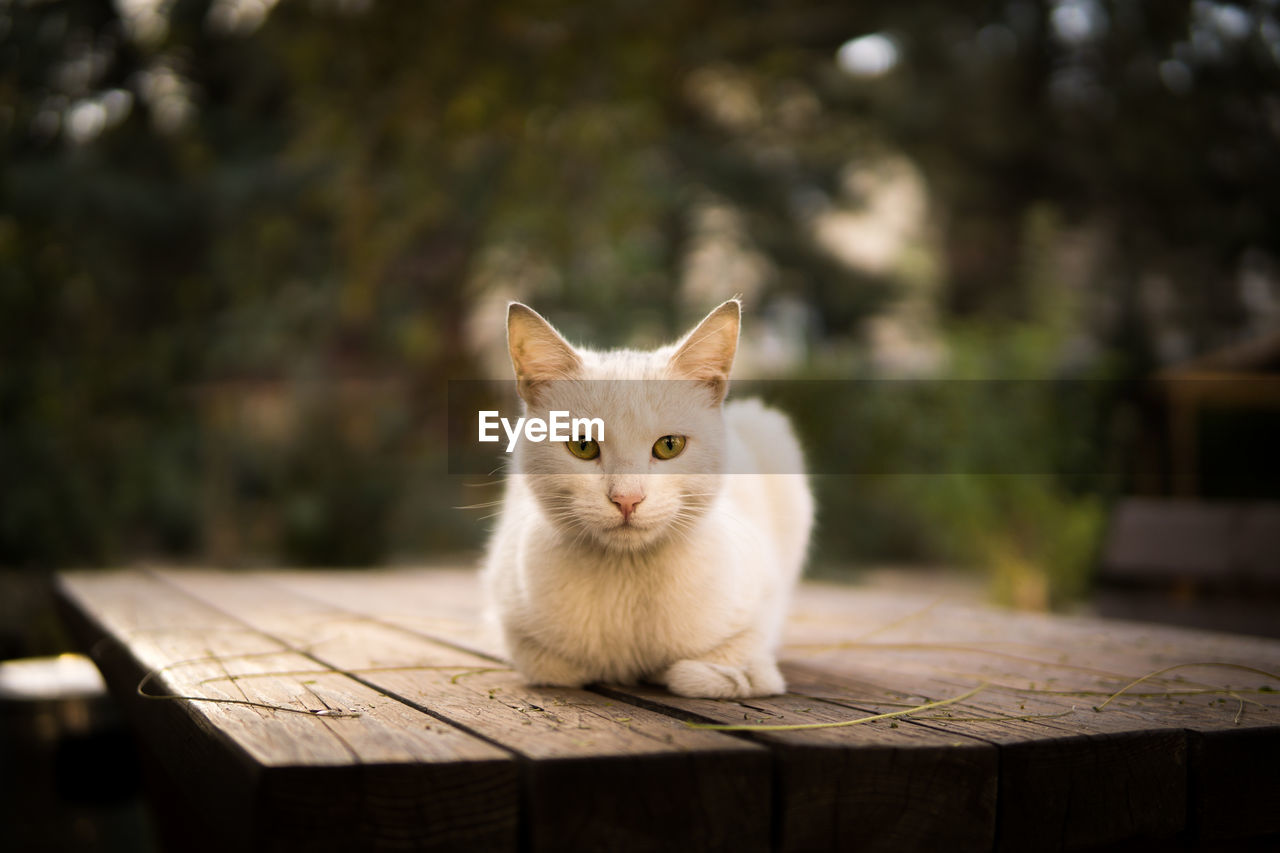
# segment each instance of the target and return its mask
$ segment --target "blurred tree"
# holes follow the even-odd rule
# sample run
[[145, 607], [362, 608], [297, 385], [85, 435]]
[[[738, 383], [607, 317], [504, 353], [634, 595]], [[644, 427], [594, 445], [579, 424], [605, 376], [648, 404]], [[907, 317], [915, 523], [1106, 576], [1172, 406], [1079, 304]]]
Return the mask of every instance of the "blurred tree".
[[[1106, 236], [1094, 282], [1107, 316], [1094, 316], [1095, 333], [1134, 360], [1134, 370], [1210, 348], [1254, 330], [1240, 282], [1248, 264], [1275, 267], [1280, 235], [1273, 225], [1280, 211], [1280, 22], [1274, 2], [1137, 5], [1117, 0], [1061, 0], [1052, 3], [922, 4], [929, 11], [904, 32], [906, 58], [899, 76], [876, 93], [876, 106], [891, 134], [924, 167], [945, 223], [949, 304], [960, 313], [1021, 317], [1033, 312], [1013, 270], [1027, 213], [1048, 202], [1072, 224], [1088, 224]], [[1152, 310], [1151, 290], [1168, 288], [1169, 310]], [[885, 12], [883, 27], [901, 26], [896, 12]]]
[[129, 88], [146, 73], [145, 59], [123, 35], [120, 19], [109, 3], [61, 2], [44, 4], [7, 3], [0, 9], [2, 197], [0, 212], [0, 414], [0, 468], [9, 484], [0, 499], [0, 563], [101, 560], [112, 552], [139, 547], [188, 548], [192, 546], [191, 482], [174, 475], [190, 465], [194, 452], [193, 424], [172, 392], [177, 384], [196, 376], [206, 339], [204, 328], [213, 299], [200, 265], [208, 235], [198, 194], [184, 178], [179, 150], [149, 130], [146, 105]]
[[[930, 281], [944, 314], [969, 318], [974, 339], [1019, 339], [1017, 326], [1053, 326], [1048, 345], [1022, 348], [1044, 373], [1062, 372], [1077, 332], [1126, 357], [1129, 371], [1248, 331], [1274, 302], [1280, 172], [1280, 24], [1269, 0], [1146, 7], [1116, 0], [923, 0], [875, 7], [775, 0], [576, 4], [561, 0], [436, 3], [357, 0], [49, 0], [0, 4], [0, 468], [17, 486], [0, 491], [0, 563], [35, 564], [104, 560], [146, 549], [192, 554], [211, 543], [210, 506], [252, 517], [276, 507], [263, 542], [296, 560], [375, 560], [392, 548], [458, 547], [477, 535], [439, 516], [454, 485], [442, 481], [443, 379], [477, 373], [465, 329], [485, 297], [521, 296], [552, 312], [572, 336], [618, 344], [673, 335], [719, 294], [690, 286], [692, 260], [710, 224], [731, 231], [750, 275], [720, 284], [728, 292], [743, 286], [761, 315], [804, 304], [817, 353], [861, 340], [869, 321]], [[858, 175], [883, 174], [905, 155], [927, 189], [927, 225], [890, 264], [853, 263], [819, 232], [834, 211], [879, 211]], [[295, 401], [286, 462], [244, 426], [260, 416], [210, 417], [228, 398], [273, 407], [272, 397]], [[369, 536], [340, 555], [338, 528]], [[395, 523], [340, 525], [335, 521], [391, 515]], [[1089, 257], [1064, 273], [1078, 243]]]

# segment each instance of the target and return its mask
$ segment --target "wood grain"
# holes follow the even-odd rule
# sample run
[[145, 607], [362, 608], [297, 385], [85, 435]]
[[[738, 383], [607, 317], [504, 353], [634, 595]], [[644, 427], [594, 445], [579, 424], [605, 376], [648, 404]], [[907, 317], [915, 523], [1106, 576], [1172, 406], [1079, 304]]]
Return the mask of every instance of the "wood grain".
[[[859, 713], [881, 712], [958, 693], [981, 683], [991, 684], [978, 698], [924, 720], [902, 721], [892, 732], [904, 746], [895, 757], [903, 781], [884, 780], [902, 790], [935, 776], [910, 769], [910, 757], [925, 755], [906, 735], [922, 725], [955, 741], [957, 734], [998, 750], [998, 814], [993, 832], [996, 849], [1086, 849], [1130, 839], [1166, 840], [1190, 835], [1207, 840], [1279, 831], [1280, 810], [1258, 810], [1250, 798], [1233, 798], [1210, 786], [1224, 763], [1232, 764], [1234, 731], [1259, 727], [1269, 743], [1280, 720], [1277, 693], [1243, 693], [1244, 703], [1225, 694], [1150, 696], [1157, 692], [1257, 687], [1267, 679], [1228, 668], [1185, 669], [1154, 679], [1095, 713], [1092, 708], [1135, 678], [1175, 664], [1209, 659], [1280, 672], [1280, 644], [1270, 641], [1131, 623], [1011, 612], [809, 582], [797, 591], [783, 653], [792, 690]], [[479, 595], [471, 572], [431, 572], [429, 583], [413, 583], [414, 572], [357, 584], [351, 575], [332, 574], [315, 581], [289, 572], [278, 576], [279, 582], [337, 605], [345, 603], [410, 630], [493, 653], [493, 640], [478, 629]], [[655, 690], [608, 688], [612, 694], [671, 713], [726, 723], [751, 709], [677, 699]], [[780, 783], [779, 840], [785, 844], [797, 827], [824, 825], [813, 813], [823, 799]], [[806, 765], [838, 781], [825, 789], [833, 811], [874, 838], [893, 837], [864, 819], [855, 804], [831, 801], [831, 791], [852, 791], [838, 783], [841, 763], [806, 746]], [[1237, 770], [1248, 778], [1250, 791], [1280, 800], [1280, 779], [1268, 766], [1255, 764]], [[872, 746], [864, 727], [831, 730], [843, 746], [861, 750]], [[756, 706], [793, 722], [822, 719], [820, 712], [805, 715], [776, 703]], [[757, 736], [780, 756], [771, 738], [798, 740], [800, 733]], [[793, 803], [804, 803], [804, 819], [789, 820]], [[974, 717], [1032, 717], [983, 722]], [[919, 833], [930, 821], [907, 821]], [[842, 832], [839, 823], [826, 820], [831, 834]], [[935, 800], [919, 795], [910, 802], [934, 804]], [[983, 811], [969, 809], [965, 814], [974, 822]], [[963, 808], [958, 798], [936, 800]], [[866, 806], [878, 818], [884, 811]]]
[[308, 646], [308, 657], [521, 756], [525, 841], [531, 850], [561, 849], [566, 839], [580, 839], [585, 846], [622, 850], [658, 849], [678, 837], [684, 849], [766, 849], [770, 831], [771, 766], [766, 750], [723, 734], [692, 729], [670, 716], [622, 703], [591, 691], [529, 687], [519, 675], [496, 661], [297, 595], [264, 579], [249, 585], [230, 575], [208, 572], [163, 573], [165, 581], [292, 647]]
[[[1044, 723], [1062, 731], [1058, 738], [1002, 749], [1000, 839], [1016, 847], [1037, 836], [1066, 802], [1085, 819], [1063, 820], [1065, 847], [1101, 843], [1115, 834], [1160, 838], [1174, 832], [1206, 841], [1280, 832], [1280, 810], [1258, 808], [1259, 801], [1280, 802], [1280, 771], [1274, 763], [1238, 761], [1238, 744], [1249, 730], [1259, 730], [1255, 747], [1260, 756], [1280, 733], [1280, 695], [1256, 690], [1277, 683], [1258, 673], [1220, 666], [1183, 667], [1138, 685], [1097, 713], [1092, 709], [1137, 678], [1180, 663], [1220, 662], [1280, 673], [1280, 645], [1273, 641], [1131, 623], [993, 611], [808, 585], [801, 590], [784, 654], [803, 659], [810, 666], [905, 690], [935, 691], [982, 681], [994, 685], [982, 696], [988, 715], [1070, 713]], [[1234, 766], [1248, 796], [1233, 797], [1217, 784], [1224, 766]], [[1011, 732], [1005, 723], [965, 731], [1005, 743]], [[1058, 740], [1076, 735], [1090, 740], [1063, 751]], [[1103, 806], [1078, 807], [1101, 793]], [[1075, 761], [1078, 770], [1064, 769], [1063, 761]], [[1075, 787], [1062, 790], [1069, 779], [1077, 779]]]
[[[281, 826], [340, 827], [332, 837], [418, 843], [416, 826], [432, 826], [441, 847], [474, 833], [487, 808], [498, 817], [491, 848], [648, 850], [669, 848], [755, 850], [1077, 850], [1236, 844], [1280, 834], [1280, 694], [1267, 673], [1280, 673], [1280, 642], [1095, 619], [1017, 613], [812, 582], [798, 589], [782, 653], [790, 694], [743, 702], [677, 698], [659, 687], [600, 685], [582, 691], [531, 687], [501, 660], [499, 646], [480, 620], [480, 593], [473, 571], [383, 570], [368, 572], [167, 572], [70, 576], [63, 585], [69, 611], [89, 640], [112, 637], [98, 650], [109, 680], [144, 726], [181, 785], [239, 818], [223, 835], [258, 847], [281, 841]], [[203, 657], [164, 672], [164, 689], [303, 708], [360, 709], [359, 718], [317, 718], [237, 705], [129, 700], [126, 694], [145, 669]], [[686, 722], [781, 724], [840, 722], [959, 695], [980, 686], [978, 694], [926, 713], [839, 728], [730, 734], [689, 727]], [[1188, 662], [1223, 664], [1181, 667], [1150, 678], [1109, 702], [1107, 698], [1140, 676]]]
[[[202, 805], [191, 813], [204, 824], [193, 828], [186, 843], [208, 850], [231, 844], [264, 849], [294, 849], [315, 842], [327, 847], [347, 843], [358, 849], [455, 849], [460, 844], [487, 850], [515, 849], [518, 794], [515, 763], [510, 754], [345, 676], [319, 667], [311, 660], [193, 600], [171, 586], [136, 572], [71, 574], [61, 577], [61, 594], [68, 620], [94, 657], [137, 730], [189, 803]], [[146, 674], [156, 671], [148, 692], [256, 702], [290, 708], [330, 708], [359, 712], [357, 717], [319, 717], [216, 701], [142, 699], [135, 689]]]
[[[774, 753], [775, 849], [785, 850], [838, 849], [881, 850], [920, 849], [943, 843], [956, 850], [990, 850], [995, 829], [997, 758], [995, 748], [976, 739], [933, 731], [910, 722], [885, 722], [871, 725], [751, 736]], [[430, 636], [496, 656], [499, 651], [495, 638], [478, 628], [480, 599], [473, 573], [433, 572], [424, 584], [422, 576], [378, 577], [365, 584], [350, 574], [332, 573], [313, 580], [291, 572], [271, 576], [274, 582], [337, 607], [378, 614], [379, 619], [423, 636]], [[611, 697], [680, 718], [712, 723], [773, 722], [837, 722], [861, 715], [853, 710], [799, 695], [737, 702], [684, 699], [653, 688], [612, 686], [596, 689]]]

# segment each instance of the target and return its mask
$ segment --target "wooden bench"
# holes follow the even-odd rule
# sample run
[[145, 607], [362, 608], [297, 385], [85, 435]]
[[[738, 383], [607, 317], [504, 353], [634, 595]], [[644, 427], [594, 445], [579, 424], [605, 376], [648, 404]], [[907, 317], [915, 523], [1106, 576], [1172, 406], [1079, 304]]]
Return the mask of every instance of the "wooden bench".
[[[656, 687], [534, 688], [502, 662], [480, 624], [478, 588], [473, 573], [451, 570], [245, 573], [131, 570], [64, 574], [59, 592], [68, 622], [93, 656], [132, 722], [152, 771], [166, 836], [175, 849], [648, 850], [1083, 850], [1151, 843], [1153, 849], [1237, 849], [1245, 839], [1260, 849], [1280, 838], [1280, 684], [1280, 642], [1169, 628], [998, 611], [810, 582], [798, 591], [782, 656], [791, 694], [747, 701], [684, 700]], [[841, 727], [733, 732], [692, 727], [689, 722], [756, 725], [831, 723], [896, 712], [897, 716]], [[904, 714], [916, 706], [967, 696], [961, 701]], [[1106, 701], [1140, 676], [1177, 666], [1137, 684]], [[141, 693], [199, 698], [141, 698]]]
[[1100, 560], [1095, 601], [1100, 612], [1108, 616], [1158, 621], [1209, 629], [1232, 630], [1280, 638], [1280, 502], [1217, 502], [1183, 499], [1129, 497], [1116, 503]]

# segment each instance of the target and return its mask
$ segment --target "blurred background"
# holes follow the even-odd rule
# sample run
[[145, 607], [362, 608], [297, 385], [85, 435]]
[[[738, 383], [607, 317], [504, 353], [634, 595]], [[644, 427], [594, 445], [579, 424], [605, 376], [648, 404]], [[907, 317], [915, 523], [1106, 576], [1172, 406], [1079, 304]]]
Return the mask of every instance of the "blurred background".
[[[1275, 376], [1280, 360], [1280, 3], [1154, 4], [1097, 0], [859, 4], [792, 2], [427, 3], [348, 0], [5, 0], [0, 6], [0, 352], [0, 564], [9, 567], [6, 626], [25, 613], [21, 580], [54, 568], [159, 559], [234, 565], [370, 565], [472, 554], [485, 537], [487, 512], [457, 509], [496, 497], [495, 484], [447, 475], [443, 422], [447, 380], [507, 376], [503, 303], [515, 297], [538, 306], [574, 340], [645, 347], [672, 338], [725, 297], [741, 292], [748, 308], [739, 375], [816, 379], [1079, 379], [1092, 392], [1051, 418], [1035, 405], [939, 414], [938, 403], [858, 415], [898, 441], [943, 445], [958, 458], [1017, 452], [1030, 475], [994, 477], [962, 465], [946, 472], [815, 478], [823, 506], [813, 570], [837, 575], [884, 563], [967, 568], [1000, 600], [1028, 607], [1061, 606], [1090, 593], [1117, 508], [1159, 528], [1162, 506], [1123, 497], [1180, 498], [1177, 528], [1252, 525], [1266, 542], [1273, 515], [1246, 521], [1280, 497], [1274, 440], [1280, 432]], [[30, 625], [0, 639], [7, 657], [46, 643]], [[789, 403], [801, 428], [824, 421], [821, 397]], [[815, 472], [839, 441], [809, 447]]]
[[[860, 416], [910, 454], [913, 441], [965, 461], [1013, 452], [1029, 474], [995, 476], [965, 463], [940, 471], [814, 477], [822, 508], [811, 572], [856, 580], [899, 565], [928, 588], [959, 578], [997, 601], [1028, 608], [1075, 607], [1276, 634], [1280, 463], [1280, 2], [1139, 3], [1132, 0], [915, 0], [887, 3], [606, 0], [598, 2], [315, 0], [0, 0], [0, 659], [54, 653], [66, 648], [42, 586], [54, 568], [157, 560], [225, 565], [353, 566], [474, 559], [492, 511], [458, 509], [498, 497], [494, 482], [447, 474], [444, 415], [447, 380], [505, 377], [504, 302], [529, 301], [578, 342], [648, 346], [673, 338], [725, 297], [743, 294], [747, 313], [738, 373], [767, 378], [908, 381], [1027, 380], [1022, 406], [866, 406]], [[788, 404], [803, 432], [826, 418], [820, 397]], [[1089, 389], [1065, 408], [1052, 379]], [[809, 439], [813, 469], [840, 444]]]

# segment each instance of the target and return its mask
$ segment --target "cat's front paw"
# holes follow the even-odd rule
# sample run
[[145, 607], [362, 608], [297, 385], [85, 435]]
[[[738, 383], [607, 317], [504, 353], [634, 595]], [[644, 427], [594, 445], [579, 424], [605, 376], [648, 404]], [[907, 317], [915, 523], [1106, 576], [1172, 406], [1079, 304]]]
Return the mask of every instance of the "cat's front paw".
[[773, 662], [753, 665], [746, 668], [697, 660], [681, 660], [670, 666], [662, 678], [670, 691], [678, 695], [699, 698], [729, 699], [776, 695], [785, 692], [785, 681]]

